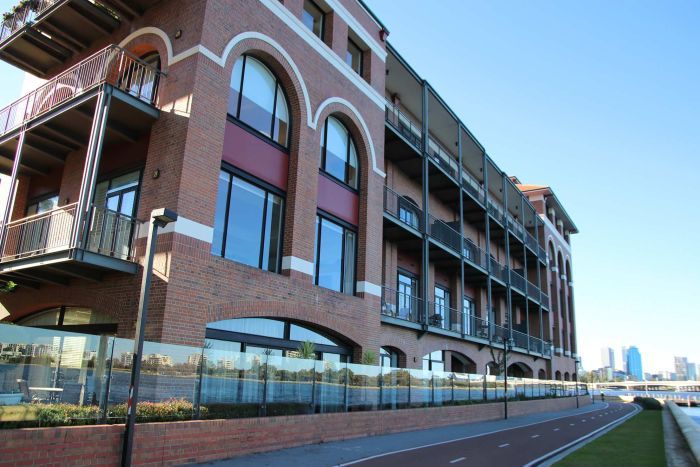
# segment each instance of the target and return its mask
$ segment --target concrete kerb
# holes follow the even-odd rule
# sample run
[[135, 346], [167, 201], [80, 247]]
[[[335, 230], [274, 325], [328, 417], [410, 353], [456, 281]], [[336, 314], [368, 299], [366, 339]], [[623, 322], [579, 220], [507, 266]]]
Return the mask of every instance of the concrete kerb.
[[683, 435], [697, 463], [700, 464], [700, 427], [672, 401], [665, 402]]

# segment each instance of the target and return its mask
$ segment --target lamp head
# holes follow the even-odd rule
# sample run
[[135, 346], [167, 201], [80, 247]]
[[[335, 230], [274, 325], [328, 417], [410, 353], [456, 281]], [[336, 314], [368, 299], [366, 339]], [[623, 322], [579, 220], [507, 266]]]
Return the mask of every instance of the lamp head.
[[178, 217], [177, 213], [169, 209], [165, 208], [160, 208], [152, 210], [151, 217], [162, 227], [172, 222], [177, 221]]

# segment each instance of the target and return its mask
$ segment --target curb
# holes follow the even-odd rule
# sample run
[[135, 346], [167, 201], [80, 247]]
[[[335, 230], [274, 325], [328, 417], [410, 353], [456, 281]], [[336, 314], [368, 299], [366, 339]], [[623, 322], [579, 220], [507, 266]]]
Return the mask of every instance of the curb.
[[669, 408], [670, 411], [685, 439], [697, 463], [700, 464], [700, 427], [672, 401], [667, 401], [666, 404]]

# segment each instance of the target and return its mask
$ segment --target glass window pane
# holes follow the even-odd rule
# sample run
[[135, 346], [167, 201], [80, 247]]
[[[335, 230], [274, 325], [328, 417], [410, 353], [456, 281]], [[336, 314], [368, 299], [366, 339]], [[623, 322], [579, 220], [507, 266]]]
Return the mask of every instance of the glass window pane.
[[107, 180], [96, 184], [95, 190], [94, 201], [94, 205], [100, 207], [105, 206], [106, 199], [106, 195], [109, 188], [109, 181]]
[[212, 245], [212, 253], [216, 255], [222, 255], [223, 239], [229, 186], [230, 182], [230, 175], [224, 171], [220, 171], [217, 195], [215, 216], [214, 225], [214, 233]]
[[264, 242], [263, 261], [262, 268], [271, 271], [276, 272], [278, 268], [282, 245], [283, 198], [272, 194], [268, 194], [268, 198]]
[[234, 176], [233, 181], [228, 217], [228, 225], [225, 252], [225, 257], [258, 268], [260, 264], [261, 238], [265, 197], [265, 192], [261, 189]]
[[113, 191], [122, 190], [128, 187], [134, 187], [138, 185], [140, 176], [140, 171], [134, 171], [126, 174], [112, 179], [110, 185], [109, 191]]
[[249, 353], [259, 355], [267, 355], [281, 357], [283, 356], [283, 351], [280, 349], [275, 349], [256, 346], [246, 345], [245, 353]]
[[53, 196], [53, 197], [45, 199], [37, 203], [37, 207], [36, 214], [50, 211], [54, 209], [58, 206], [58, 196]]
[[348, 46], [346, 54], [346, 63], [351, 66], [352, 69], [359, 74], [362, 74], [362, 51], [352, 40], [348, 39]]
[[345, 232], [344, 272], [343, 279], [344, 279], [343, 292], [352, 295], [354, 292], [355, 266], [355, 240], [356, 236], [354, 232], [347, 230]]
[[251, 57], [246, 57], [245, 71], [239, 117], [241, 120], [266, 136], [271, 137], [272, 116], [273, 112], [276, 87], [276, 80], [273, 74], [261, 63], [257, 60]]
[[25, 326], [53, 326], [58, 325], [60, 312], [60, 308], [53, 308], [55, 309], [46, 310], [42, 312], [36, 313], [27, 317], [17, 321], [17, 325], [18, 324]]
[[322, 38], [324, 16], [322, 11], [310, 0], [305, 0], [302, 15], [302, 21], [317, 37]]
[[350, 158], [348, 162], [348, 172], [347, 183], [352, 187], [357, 189], [358, 181], [358, 164], [357, 155], [354, 143], [350, 140]]
[[228, 114], [237, 117], [238, 100], [239, 100], [243, 64], [245, 57], [239, 57], [234, 65], [230, 85], [230, 94], [228, 104]]
[[296, 324], [290, 324], [290, 340], [302, 341], [307, 341], [319, 344], [337, 346], [337, 343], [316, 332], [312, 330]]
[[326, 128], [325, 167], [322, 167], [326, 172], [344, 182], [346, 181], [346, 177], [348, 133], [344, 126], [336, 118], [328, 117], [326, 124]]
[[288, 143], [289, 123], [289, 118], [286, 100], [282, 88], [278, 85], [274, 130], [273, 140], [279, 144], [286, 147]]
[[135, 191], [131, 190], [133, 191], [128, 191], [124, 193], [121, 197], [121, 205], [119, 209], [119, 212], [130, 217], [134, 216], [135, 200]]
[[207, 324], [207, 328], [215, 329], [234, 332], [284, 339], [284, 332], [285, 322], [263, 318], [238, 318], [236, 319], [230, 319]]
[[66, 307], [66, 308], [63, 320], [63, 325], [75, 325], [98, 324], [109, 324], [116, 323], [115, 319], [105, 313], [97, 312], [88, 308], [70, 307]]
[[321, 219], [321, 235], [318, 256], [318, 274], [317, 281], [318, 285], [337, 291], [341, 291], [341, 269], [343, 238], [343, 228], [325, 219]]

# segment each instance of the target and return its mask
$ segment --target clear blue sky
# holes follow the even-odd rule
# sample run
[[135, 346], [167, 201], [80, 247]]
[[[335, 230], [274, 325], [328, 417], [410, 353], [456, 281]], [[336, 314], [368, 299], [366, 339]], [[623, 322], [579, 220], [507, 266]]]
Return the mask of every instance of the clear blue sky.
[[[366, 0], [391, 31], [389, 40], [415, 69], [432, 84], [469, 127], [502, 169], [528, 183], [551, 184], [582, 232], [573, 239], [573, 266], [579, 345], [585, 368], [600, 366], [600, 347], [614, 347], [619, 363], [621, 345], [637, 345], [642, 353], [644, 370], [672, 370], [672, 356], [683, 355], [700, 364], [700, 305], [695, 293], [700, 287], [700, 216], [696, 213], [700, 199], [700, 149], [700, 1], [649, 2], [636, 0], [569, 2], [554, 1]], [[0, 63], [0, 106], [19, 96], [22, 73]], [[3, 12], [13, 2], [0, 0]]]

